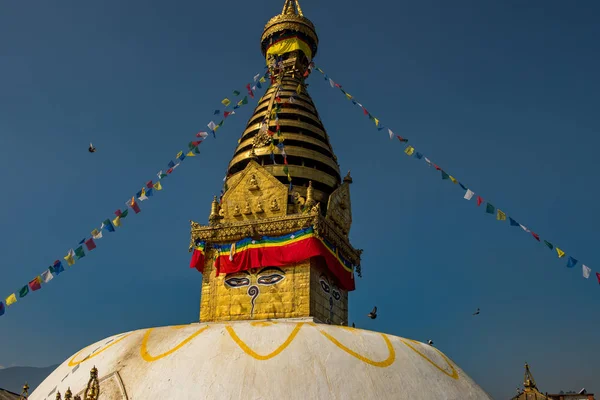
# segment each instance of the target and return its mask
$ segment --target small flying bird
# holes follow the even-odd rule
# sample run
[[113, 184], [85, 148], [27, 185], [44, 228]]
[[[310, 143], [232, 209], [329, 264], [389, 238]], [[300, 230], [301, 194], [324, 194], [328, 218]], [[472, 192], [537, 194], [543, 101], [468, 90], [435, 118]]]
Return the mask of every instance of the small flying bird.
[[352, 328], [355, 328], [355, 324], [354, 321], [352, 324]]
[[476, 312], [473, 313], [473, 317], [475, 315], [479, 315], [480, 313], [480, 308], [477, 308]]
[[377, 317], [377, 307], [374, 307], [372, 311], [368, 314], [368, 317], [372, 319], [376, 319]]
[[433, 346], [433, 341], [430, 339], [429, 338], [428, 343], [430, 346]]
[[91, 154], [92, 153], [96, 152], [96, 149], [90, 141], [90, 144], [88, 150]]

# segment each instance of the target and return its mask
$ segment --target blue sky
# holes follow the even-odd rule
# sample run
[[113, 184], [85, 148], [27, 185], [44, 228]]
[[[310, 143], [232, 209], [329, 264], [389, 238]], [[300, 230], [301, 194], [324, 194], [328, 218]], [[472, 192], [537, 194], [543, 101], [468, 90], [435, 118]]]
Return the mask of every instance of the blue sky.
[[[282, 8], [283, 0], [220, 2], [115, 0], [96, 2], [31, 0], [24, 2], [3, 2], [0, 17], [0, 166], [2, 170], [0, 298], [12, 293], [42, 271], [108, 217], [171, 160], [209, 122], [222, 97], [242, 88], [265, 66], [258, 47], [263, 24]], [[315, 23], [321, 41], [316, 63], [386, 125], [409, 139], [413, 146], [502, 210], [592, 268], [600, 271], [597, 243], [600, 221], [594, 202], [598, 196], [597, 167], [600, 51], [597, 1], [579, 1], [576, 7], [560, 1], [496, 2], [426, 0], [421, 2], [302, 0], [303, 12]], [[594, 278], [582, 279], [580, 264], [572, 271], [556, 255], [523, 231], [500, 222], [463, 198], [464, 192], [419, 161], [410, 158], [354, 106], [315, 73], [309, 87], [344, 172], [352, 169], [353, 245], [363, 249], [363, 275], [350, 299], [350, 318], [357, 326], [424, 341], [430, 339], [494, 397], [509, 397], [522, 380], [523, 364], [528, 361], [543, 392], [585, 388], [598, 391], [600, 345], [595, 334], [599, 329], [600, 288]], [[205, 142], [201, 156], [188, 161], [164, 182], [164, 191], [142, 205], [142, 213], [124, 221], [124, 228], [100, 241], [95, 251], [43, 289], [26, 297], [0, 318], [0, 366], [57, 364], [87, 344], [118, 332], [159, 325], [188, 323], [198, 320], [201, 274], [188, 269], [189, 219], [206, 223], [212, 196], [219, 193], [225, 169], [253, 106], [248, 106], [226, 122], [217, 138]], [[381, 315], [375, 322], [365, 317], [374, 304]], [[85, 150], [91, 140], [99, 150], [92, 156]], [[483, 312], [475, 319], [470, 314], [479, 306]]]

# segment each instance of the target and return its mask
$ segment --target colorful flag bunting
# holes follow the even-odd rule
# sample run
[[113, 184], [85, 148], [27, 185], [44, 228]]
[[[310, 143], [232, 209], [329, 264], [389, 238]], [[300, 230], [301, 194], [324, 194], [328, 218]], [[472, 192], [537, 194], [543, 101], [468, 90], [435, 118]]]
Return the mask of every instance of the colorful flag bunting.
[[510, 217], [509, 217], [510, 226], [520, 226], [520, 224], [512, 218]]
[[[94, 241], [92, 237], [85, 242], [86, 248], [87, 246], [88, 251], [90, 251], [96, 248], [95, 242]], [[117, 218], [121, 218], [119, 215]]]
[[506, 219], [506, 214], [502, 211], [499, 209], [497, 209], [497, 220], [501, 221], [505, 221]]
[[574, 259], [573, 257], [569, 256], [568, 258], [567, 267], [570, 268], [574, 268], [578, 261], [579, 260]]
[[26, 296], [29, 292], [29, 287], [28, 285], [24, 285], [19, 291], [19, 298], [22, 298]]
[[408, 142], [408, 139], [404, 138], [399, 135], [396, 135], [396, 137], [397, 137], [399, 141], [404, 143]]
[[600, 273], [596, 272], [596, 276], [599, 284], [600, 284]]
[[113, 226], [118, 227], [122, 226], [121, 225], [121, 217], [116, 217], [116, 218], [112, 220], [112, 222]]
[[526, 232], [530, 232], [530, 230], [528, 228], [521, 224], [519, 224], [522, 229]]
[[143, 201], [148, 200], [147, 196], [146, 195], [145, 190], [143, 187], [141, 190], [137, 192], [136, 197], [139, 199], [137, 200]]
[[235, 114], [235, 112], [233, 111], [230, 112], [226, 111], [224, 113], [224, 118], [226, 118], [230, 115]]
[[5, 303], [7, 307], [17, 302], [17, 299], [15, 293], [10, 294], [5, 300]]
[[43, 283], [47, 283], [54, 278], [50, 269], [48, 269], [41, 274], [41, 276]]
[[71, 248], [68, 253], [64, 258], [67, 262], [68, 266], [71, 266], [75, 264], [74, 256], [75, 254], [73, 250]]
[[453, 176], [449, 176], [450, 180], [455, 184], [459, 183], [458, 182]]
[[561, 248], [556, 247], [557, 255], [558, 253], [558, 258], [562, 258], [565, 254], [565, 252], [560, 249]]
[[221, 103], [226, 107], [228, 107], [231, 103], [231, 101], [227, 98], [226, 98], [221, 101]]
[[473, 196], [475, 193], [469, 189], [467, 189], [465, 195], [464, 194], [464, 199], [469, 200], [471, 200]]
[[441, 170], [441, 176], [443, 180], [449, 179], [450, 177], [445, 171]]
[[[216, 126], [214, 122], [212, 121], [210, 121], [207, 125], [211, 131], [214, 131]], [[172, 167], [170, 164], [169, 167]]]
[[390, 140], [392, 140], [394, 136], [394, 134], [392, 130], [388, 128], [388, 132], [389, 134]]
[[111, 219], [105, 219], [102, 224], [101, 229], [105, 229], [110, 232], [114, 232], [115, 230], [113, 225], [110, 220]]
[[57, 260], [56, 260], [53, 265], [53, 266], [50, 267], [52, 272], [56, 275], [58, 275], [65, 270], [64, 269], [64, 268], [61, 261]]
[[36, 291], [40, 289], [41, 289], [41, 284], [42, 280], [40, 276], [37, 276], [37, 277], [30, 281], [28, 285], [31, 290], [32, 291]]
[[486, 213], [490, 214], [494, 214], [495, 210], [495, 208], [492, 204], [488, 202], [486, 205]]
[[155, 183], [153, 187], [154, 187], [154, 189], [158, 191], [162, 190], [162, 186], [160, 182], [156, 182], [158, 183]]
[[5, 307], [3, 302], [0, 301], [0, 316], [4, 315], [5, 311]]
[[135, 197], [132, 197], [131, 201], [129, 202], [129, 206], [134, 210], [135, 214], [137, 214], [141, 211], [138, 204], [135, 201]]
[[538, 241], [540, 241], [540, 239], [539, 235], [532, 231], [530, 231], [530, 232], [534, 238]]
[[85, 253], [82, 246], [80, 246], [75, 249], [75, 255], [77, 260], [81, 259], [81, 258], [85, 257]]
[[588, 279], [590, 275], [591, 269], [585, 265], [582, 265], [582, 273], [584, 278]]
[[414, 152], [415, 148], [411, 146], [407, 146], [404, 151], [408, 156], [412, 156]]
[[551, 250], [553, 249], [553, 245], [549, 242], [545, 240], [544, 241], [545, 245]]
[[208, 133], [206, 132], [201, 131], [196, 134], [196, 137], [206, 139], [204, 138], [208, 137]]
[[483, 198], [481, 196], [477, 196], [477, 206], [480, 206], [483, 202]]

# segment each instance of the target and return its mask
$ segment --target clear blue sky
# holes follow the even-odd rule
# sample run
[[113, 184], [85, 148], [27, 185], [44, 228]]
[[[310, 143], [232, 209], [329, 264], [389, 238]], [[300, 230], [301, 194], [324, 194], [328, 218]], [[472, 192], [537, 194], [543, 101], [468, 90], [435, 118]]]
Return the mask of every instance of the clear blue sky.
[[[258, 45], [264, 23], [282, 8], [283, 0], [217, 2], [116, 0], [99, 1], [2, 1], [0, 16], [0, 168], [2, 173], [0, 297], [4, 297], [32, 279], [120, 207], [212, 119], [212, 111], [233, 89], [241, 89], [265, 66]], [[315, 23], [321, 41], [316, 63], [382, 121], [453, 175], [525, 225], [596, 270], [600, 270], [598, 243], [600, 214], [594, 210], [598, 195], [599, 69], [600, 3], [585, 0], [574, 4], [557, 1], [382, 1], [359, 2], [302, 0], [303, 11]], [[587, 388], [598, 392], [600, 288], [594, 278], [582, 279], [580, 266], [570, 271], [556, 255], [522, 231], [499, 222], [462, 198], [463, 192], [415, 159], [410, 159], [349, 102], [315, 73], [309, 87], [344, 171], [352, 169], [353, 244], [364, 250], [362, 278], [350, 298], [350, 320], [362, 327], [424, 341], [431, 339], [494, 397], [507, 398], [522, 381], [523, 363], [529, 362], [542, 391]], [[193, 322], [198, 319], [201, 275], [188, 267], [189, 219], [206, 223], [212, 196], [218, 194], [225, 169], [253, 106], [249, 106], [227, 121], [216, 140], [204, 142], [202, 156], [188, 161], [164, 182], [164, 191], [142, 205], [142, 214], [125, 219], [124, 228], [100, 241], [95, 251], [43, 289], [26, 297], [0, 318], [0, 366], [56, 364], [88, 344], [114, 333], [152, 326]], [[374, 304], [381, 310], [375, 322], [365, 317]], [[91, 156], [86, 149], [91, 140], [99, 150]], [[475, 319], [470, 314], [479, 306], [483, 312]]]

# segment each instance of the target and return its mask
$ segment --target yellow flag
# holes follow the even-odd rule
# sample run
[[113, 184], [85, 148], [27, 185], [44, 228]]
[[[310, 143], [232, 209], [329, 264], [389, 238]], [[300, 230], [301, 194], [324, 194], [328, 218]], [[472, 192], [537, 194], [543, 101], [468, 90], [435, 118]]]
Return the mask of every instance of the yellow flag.
[[228, 98], [224, 98], [226, 99], [223, 99], [221, 103], [226, 107], [230, 105], [231, 103], [229, 99]]
[[302, 91], [302, 87], [301, 84], [299, 84], [296, 89], [296, 93], [300, 95]]
[[565, 252], [560, 249], [557, 247], [556, 246], [556, 250], [558, 254], [559, 259], [560, 258], [563, 257], [565, 254]]
[[453, 177], [451, 176], [449, 176], [450, 180], [455, 184], [457, 184], [458, 181]]
[[407, 146], [404, 151], [407, 155], [411, 156], [414, 152], [415, 148], [411, 146]]
[[497, 211], [497, 220], [503, 221], [506, 220], [506, 214], [499, 209]]
[[191, 157], [195, 157], [195, 154], [191, 151], [187, 153], [186, 156]]
[[153, 186], [155, 190], [156, 189], [158, 191], [162, 190], [162, 186], [160, 182], [156, 182]]
[[258, 80], [262, 83], [265, 83], [266, 81], [267, 80], [263, 77], [265, 76], [262, 77]]
[[182, 157], [180, 156], [184, 153], [181, 151], [177, 153], [176, 158]]
[[71, 266], [75, 264], [75, 262], [74, 257], [72, 252], [69, 252], [64, 258], [67, 262], [68, 266]]
[[6, 306], [9, 306], [17, 302], [17, 299], [15, 293], [13, 293], [5, 299]]
[[115, 227], [117, 227], [121, 226], [120, 218], [121, 219], [118, 215], [112, 222]]
[[379, 124], [379, 120], [378, 119], [374, 117], [373, 119], [375, 123], [376, 126], [380, 125]]
[[352, 99], [352, 97], [349, 93], [345, 93], [345, 94], [348, 99]]

